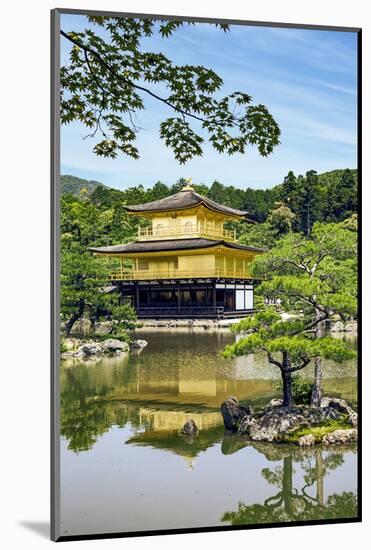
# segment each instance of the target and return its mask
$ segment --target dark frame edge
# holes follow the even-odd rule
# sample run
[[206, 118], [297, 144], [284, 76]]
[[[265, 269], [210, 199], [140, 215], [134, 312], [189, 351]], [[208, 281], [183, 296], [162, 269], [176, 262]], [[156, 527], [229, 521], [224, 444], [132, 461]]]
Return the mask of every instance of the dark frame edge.
[[59, 313], [60, 306], [59, 295], [59, 216], [60, 193], [59, 179], [60, 165], [60, 147], [59, 96], [60, 81], [59, 77], [60, 55], [60, 10], [54, 8], [51, 12], [50, 64], [51, 68], [50, 105], [50, 129], [51, 141], [50, 148], [51, 176], [50, 187], [51, 217], [50, 221], [51, 231], [50, 247], [51, 261], [50, 281], [51, 301], [51, 351], [50, 374], [51, 381], [50, 392], [51, 409], [50, 428], [50, 454], [51, 466], [50, 493], [50, 540], [57, 541], [60, 537], [60, 454], [59, 435], [60, 431], [59, 382], [59, 352], [60, 348]]
[[64, 542], [84, 540], [97, 540], [119, 538], [148, 537], [153, 536], [175, 535], [194, 534], [203, 533], [244, 531], [277, 528], [302, 527], [320, 525], [331, 525], [338, 524], [359, 523], [362, 521], [360, 517], [344, 518], [326, 520], [317, 520], [285, 522], [245, 525], [240, 525], [205, 527], [201, 527], [178, 529], [153, 530], [147, 531], [119, 532], [77, 535], [60, 536], [55, 542]]
[[124, 17], [161, 19], [198, 22], [203, 23], [215, 23], [215, 22], [232, 24], [236, 25], [270, 27], [308, 29], [341, 32], [357, 32], [362, 29], [358, 27], [334, 26], [329, 25], [307, 24], [280, 22], [258, 21], [225, 18], [190, 16], [181, 15], [159, 14], [128, 12], [119, 12], [107, 10], [87, 10], [75, 8], [56, 8], [59, 14], [82, 15], [103, 15], [109, 17]]
[[357, 471], [358, 511], [359, 521], [362, 521], [362, 512], [363, 508], [362, 495], [362, 441], [363, 427], [362, 388], [362, 376], [363, 372], [362, 355], [362, 322], [363, 318], [362, 305], [362, 229], [363, 225], [362, 216], [362, 186], [363, 182], [362, 161], [362, 102], [363, 98], [362, 93], [362, 27], [357, 32], [357, 158], [358, 180], [358, 194], [359, 198], [358, 207], [358, 300], [357, 308], [358, 318], [358, 352], [357, 367], [358, 365], [357, 380], [358, 408], [358, 430], [359, 434], [358, 449]]

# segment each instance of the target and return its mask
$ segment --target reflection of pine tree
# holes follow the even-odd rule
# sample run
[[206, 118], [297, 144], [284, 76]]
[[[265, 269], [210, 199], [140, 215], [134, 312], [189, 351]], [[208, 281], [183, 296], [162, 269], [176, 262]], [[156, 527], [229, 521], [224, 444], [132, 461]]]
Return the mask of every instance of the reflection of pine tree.
[[115, 424], [121, 427], [129, 423], [133, 426], [139, 427], [139, 421], [137, 408], [103, 399], [112, 392], [112, 388], [104, 384], [97, 387], [94, 383], [94, 378], [89, 377], [84, 364], [82, 366], [71, 369], [66, 369], [66, 378], [62, 386], [61, 395], [61, 435], [68, 440], [68, 449], [77, 452], [90, 450], [101, 435], [105, 433]]
[[[344, 462], [341, 452], [334, 453], [330, 452], [324, 456], [321, 448], [317, 447], [312, 451], [306, 453], [305, 457], [300, 456], [296, 459], [301, 465], [304, 471], [304, 485], [300, 490], [294, 487], [293, 480], [294, 471], [293, 466], [295, 454], [286, 454], [282, 459], [282, 465], [272, 469], [266, 468], [262, 469], [262, 475], [270, 485], [274, 485], [280, 489], [277, 493], [266, 499], [263, 504], [246, 505], [240, 502], [237, 511], [226, 512], [221, 521], [227, 521], [234, 525], [270, 523], [297, 521], [307, 521], [311, 519], [327, 519], [353, 517], [357, 517], [357, 497], [355, 493], [349, 492], [330, 495], [325, 503], [324, 492], [324, 479], [328, 472], [337, 468]], [[316, 496], [311, 496], [307, 489], [315, 484]]]

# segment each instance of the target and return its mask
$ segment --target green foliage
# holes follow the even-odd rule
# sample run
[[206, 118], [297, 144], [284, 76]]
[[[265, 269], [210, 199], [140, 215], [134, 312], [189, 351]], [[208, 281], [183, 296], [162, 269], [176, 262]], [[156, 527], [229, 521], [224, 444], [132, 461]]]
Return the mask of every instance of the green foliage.
[[293, 396], [295, 403], [300, 404], [309, 405], [310, 403], [313, 386], [313, 384], [310, 380], [302, 379], [297, 375], [292, 377], [292, 390]]
[[285, 309], [302, 311], [313, 315], [316, 308], [324, 316], [328, 318], [336, 314], [345, 315], [355, 315], [357, 310], [357, 268], [356, 263], [357, 241], [357, 234], [353, 231], [348, 229], [345, 223], [335, 224], [323, 224], [315, 222], [310, 239], [306, 239], [297, 234], [290, 234], [281, 239], [269, 252], [256, 258], [251, 269], [255, 276], [262, 277], [269, 273], [271, 277], [260, 285], [258, 292], [265, 296], [280, 298]]
[[112, 317], [113, 321], [113, 326], [112, 333], [118, 336], [126, 335], [126, 330], [134, 329], [136, 326], [136, 314], [135, 309], [128, 304], [116, 304], [110, 309], [110, 313]]
[[[313, 383], [309, 380], [302, 378], [297, 374], [292, 376], [292, 394], [295, 404], [302, 405], [309, 405], [310, 403], [313, 386]], [[282, 391], [282, 380], [280, 379], [277, 383], [277, 390]]]
[[135, 311], [127, 305], [121, 305], [117, 294], [107, 294], [102, 291], [107, 284], [111, 265], [105, 258], [93, 256], [88, 249], [91, 246], [103, 246], [109, 244], [115, 244], [132, 239], [136, 231], [137, 223], [129, 218], [122, 205], [121, 196], [117, 197], [113, 191], [98, 185], [89, 197], [79, 195], [63, 194], [61, 201], [61, 311], [62, 317], [66, 322], [66, 332], [69, 333], [76, 321], [83, 316], [88, 316], [93, 322], [101, 316], [110, 316], [117, 321], [114, 326], [117, 336], [124, 335], [127, 328], [132, 328], [135, 321]]
[[329, 184], [327, 198], [327, 207], [326, 221], [342, 221], [351, 216], [353, 212], [357, 211], [357, 181], [352, 172], [348, 168], [340, 175], [340, 180], [336, 183], [332, 182]]
[[268, 221], [276, 233], [276, 237], [291, 232], [292, 228], [293, 221], [296, 217], [290, 209], [283, 203], [275, 203], [275, 209], [269, 214]]
[[[270, 308], [238, 323], [233, 330], [238, 333], [247, 333], [233, 344], [226, 347], [223, 355], [228, 357], [253, 353], [259, 351], [266, 352], [268, 361], [280, 368], [282, 376], [284, 403], [290, 405], [292, 393], [292, 373], [303, 369], [316, 357], [316, 371], [321, 368], [320, 358], [331, 359], [340, 363], [354, 356], [354, 352], [349, 349], [344, 342], [320, 335], [320, 323], [336, 315], [342, 316], [355, 315], [357, 311], [356, 288], [356, 262], [357, 234], [343, 223], [337, 224], [322, 224], [315, 222], [310, 238], [305, 238], [298, 234], [290, 233], [278, 241], [270, 251], [256, 258], [251, 269], [255, 276], [264, 278], [268, 276], [257, 289], [258, 294], [267, 298], [281, 299], [281, 307], [296, 314], [295, 319], [282, 320], [278, 314]], [[320, 376], [316, 376], [313, 388], [312, 401], [316, 405], [320, 400]]]
[[[63, 125], [77, 120], [92, 132], [88, 135], [96, 141], [92, 151], [99, 156], [115, 158], [119, 152], [136, 159], [140, 156], [135, 144], [137, 135], [140, 130], [136, 116], [138, 112], [145, 110], [145, 99], [149, 97], [166, 105], [172, 115], [160, 123], [160, 137], [173, 152], [180, 165], [196, 156], [202, 156], [202, 145], [206, 136], [209, 142], [218, 152], [227, 154], [244, 153], [248, 146], [256, 146], [262, 156], [269, 155], [279, 142], [280, 130], [275, 120], [264, 105], [252, 103], [252, 97], [239, 90], [222, 97], [223, 79], [211, 69], [198, 65], [177, 65], [163, 54], [152, 51], [146, 51], [143, 42], [153, 34], [168, 40], [183, 23], [134, 18], [121, 18], [88, 16], [90, 27], [78, 32], [61, 33], [71, 47], [68, 64], [61, 68], [61, 120]], [[216, 24], [225, 33], [229, 30], [229, 26]], [[197, 121], [197, 131], [190, 125]], [[158, 88], [166, 91], [159, 93]]]
[[67, 345], [66, 344], [62, 338], [60, 341], [60, 353], [63, 353], [68, 351]]
[[281, 185], [277, 186], [276, 191], [279, 200], [287, 205], [295, 216], [292, 225], [293, 230], [302, 232], [309, 235], [313, 225], [317, 221], [336, 222], [343, 221], [357, 211], [357, 170], [336, 170], [318, 175], [314, 170], [308, 171], [305, 176], [295, 176], [291, 170]]
[[[301, 231], [300, 221], [304, 215], [299, 210], [300, 186], [300, 179], [295, 177], [291, 172], [295, 182], [299, 179], [299, 183], [291, 182], [292, 189], [284, 182], [271, 189], [267, 189], [237, 188], [231, 185], [227, 186], [218, 181], [214, 181], [210, 187], [202, 183], [194, 184], [196, 191], [219, 203], [235, 208], [248, 211], [250, 219], [259, 223], [254, 224], [243, 222], [235, 225], [237, 229], [237, 234], [241, 243], [270, 248], [286, 233], [290, 225], [293, 232]], [[185, 178], [180, 178], [173, 186], [168, 186], [161, 182], [156, 182], [153, 186], [146, 189], [141, 185], [129, 188], [124, 191], [109, 188], [102, 184], [63, 174], [61, 178], [61, 192], [79, 196], [81, 190], [86, 190], [88, 194], [86, 198], [96, 205], [111, 207], [126, 204], [136, 204], [160, 199], [180, 191], [186, 182]], [[349, 212], [349, 217], [342, 214], [328, 219], [327, 213], [329, 209], [326, 196], [329, 180], [335, 191], [340, 184], [344, 170], [318, 175], [319, 186], [321, 197], [317, 209], [311, 212], [312, 226], [317, 221], [329, 221], [333, 222], [344, 221], [344, 227], [350, 230], [357, 231], [356, 201], [353, 210]], [[357, 177], [357, 171], [350, 171], [355, 181]]]
[[282, 363], [278, 357], [288, 354], [290, 358], [290, 367], [298, 370], [306, 365], [313, 357], [322, 357], [339, 362], [355, 357], [355, 352], [349, 349], [345, 342], [329, 337], [314, 339], [310, 333], [305, 333], [306, 325], [305, 320], [282, 320], [276, 312], [269, 308], [237, 323], [231, 329], [237, 333], [248, 333], [224, 348], [223, 356], [228, 357], [243, 355], [263, 351], [274, 357], [276, 361]]
[[273, 227], [269, 222], [260, 223], [252, 224], [244, 228], [243, 232], [239, 238], [239, 243], [260, 248], [270, 249], [272, 247], [273, 247], [277, 239], [277, 233]]
[[[237, 325], [236, 332], [243, 330], [251, 333], [225, 349], [225, 356], [239, 355], [256, 351], [265, 351], [269, 362], [278, 366], [283, 374], [283, 384], [287, 403], [290, 399], [292, 381], [286, 377], [309, 364], [312, 359], [316, 358], [316, 374], [312, 397], [312, 404], [320, 404], [320, 380], [321, 358], [330, 358], [339, 363], [354, 356], [344, 343], [321, 335], [321, 323], [338, 315], [343, 319], [357, 314], [357, 267], [356, 263], [357, 243], [357, 234], [354, 230], [354, 221], [341, 223], [314, 223], [310, 235], [306, 238], [297, 233], [290, 233], [283, 237], [267, 253], [257, 257], [250, 268], [256, 277], [265, 279], [256, 291], [266, 299], [279, 299], [282, 308], [296, 314], [296, 320], [270, 322], [268, 327], [262, 320], [255, 318]], [[311, 178], [316, 178], [316, 174], [311, 174]]]

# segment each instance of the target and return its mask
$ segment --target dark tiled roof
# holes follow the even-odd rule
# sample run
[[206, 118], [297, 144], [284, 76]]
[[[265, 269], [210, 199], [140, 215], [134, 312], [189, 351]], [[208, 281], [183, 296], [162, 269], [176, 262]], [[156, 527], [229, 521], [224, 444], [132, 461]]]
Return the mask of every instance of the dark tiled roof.
[[242, 245], [221, 240], [214, 240], [199, 238], [195, 238], [193, 239], [181, 239], [150, 241], [138, 241], [126, 244], [95, 248], [91, 247], [89, 250], [92, 252], [102, 254], [130, 253], [151, 252], [160, 252], [209, 248], [222, 245], [228, 248], [258, 252], [264, 252], [264, 249]]
[[199, 194], [193, 190], [183, 190], [175, 194], [155, 201], [125, 207], [129, 212], [138, 213], [152, 212], [174, 210], [179, 210], [192, 207], [203, 203], [207, 207], [212, 210], [225, 214], [229, 214], [235, 216], [243, 217], [247, 216], [248, 212], [221, 205], [210, 199]]

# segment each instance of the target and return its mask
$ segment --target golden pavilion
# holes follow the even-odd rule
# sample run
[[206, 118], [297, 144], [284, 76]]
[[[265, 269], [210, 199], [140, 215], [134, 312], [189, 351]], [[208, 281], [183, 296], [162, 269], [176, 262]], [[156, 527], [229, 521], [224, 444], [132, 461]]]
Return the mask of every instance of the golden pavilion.
[[119, 259], [120, 268], [111, 274], [111, 280], [120, 292], [123, 300], [128, 300], [135, 308], [139, 318], [208, 318], [241, 317], [252, 311], [254, 307], [253, 291], [255, 282], [249, 271], [249, 265], [255, 256], [264, 250], [237, 243], [235, 232], [224, 227], [226, 221], [237, 221], [247, 217], [247, 212], [221, 205], [197, 193], [188, 183], [179, 193], [154, 201], [125, 207], [130, 215], [140, 216], [151, 220], [151, 227], [139, 228], [137, 240], [132, 243], [89, 249], [95, 254]]

